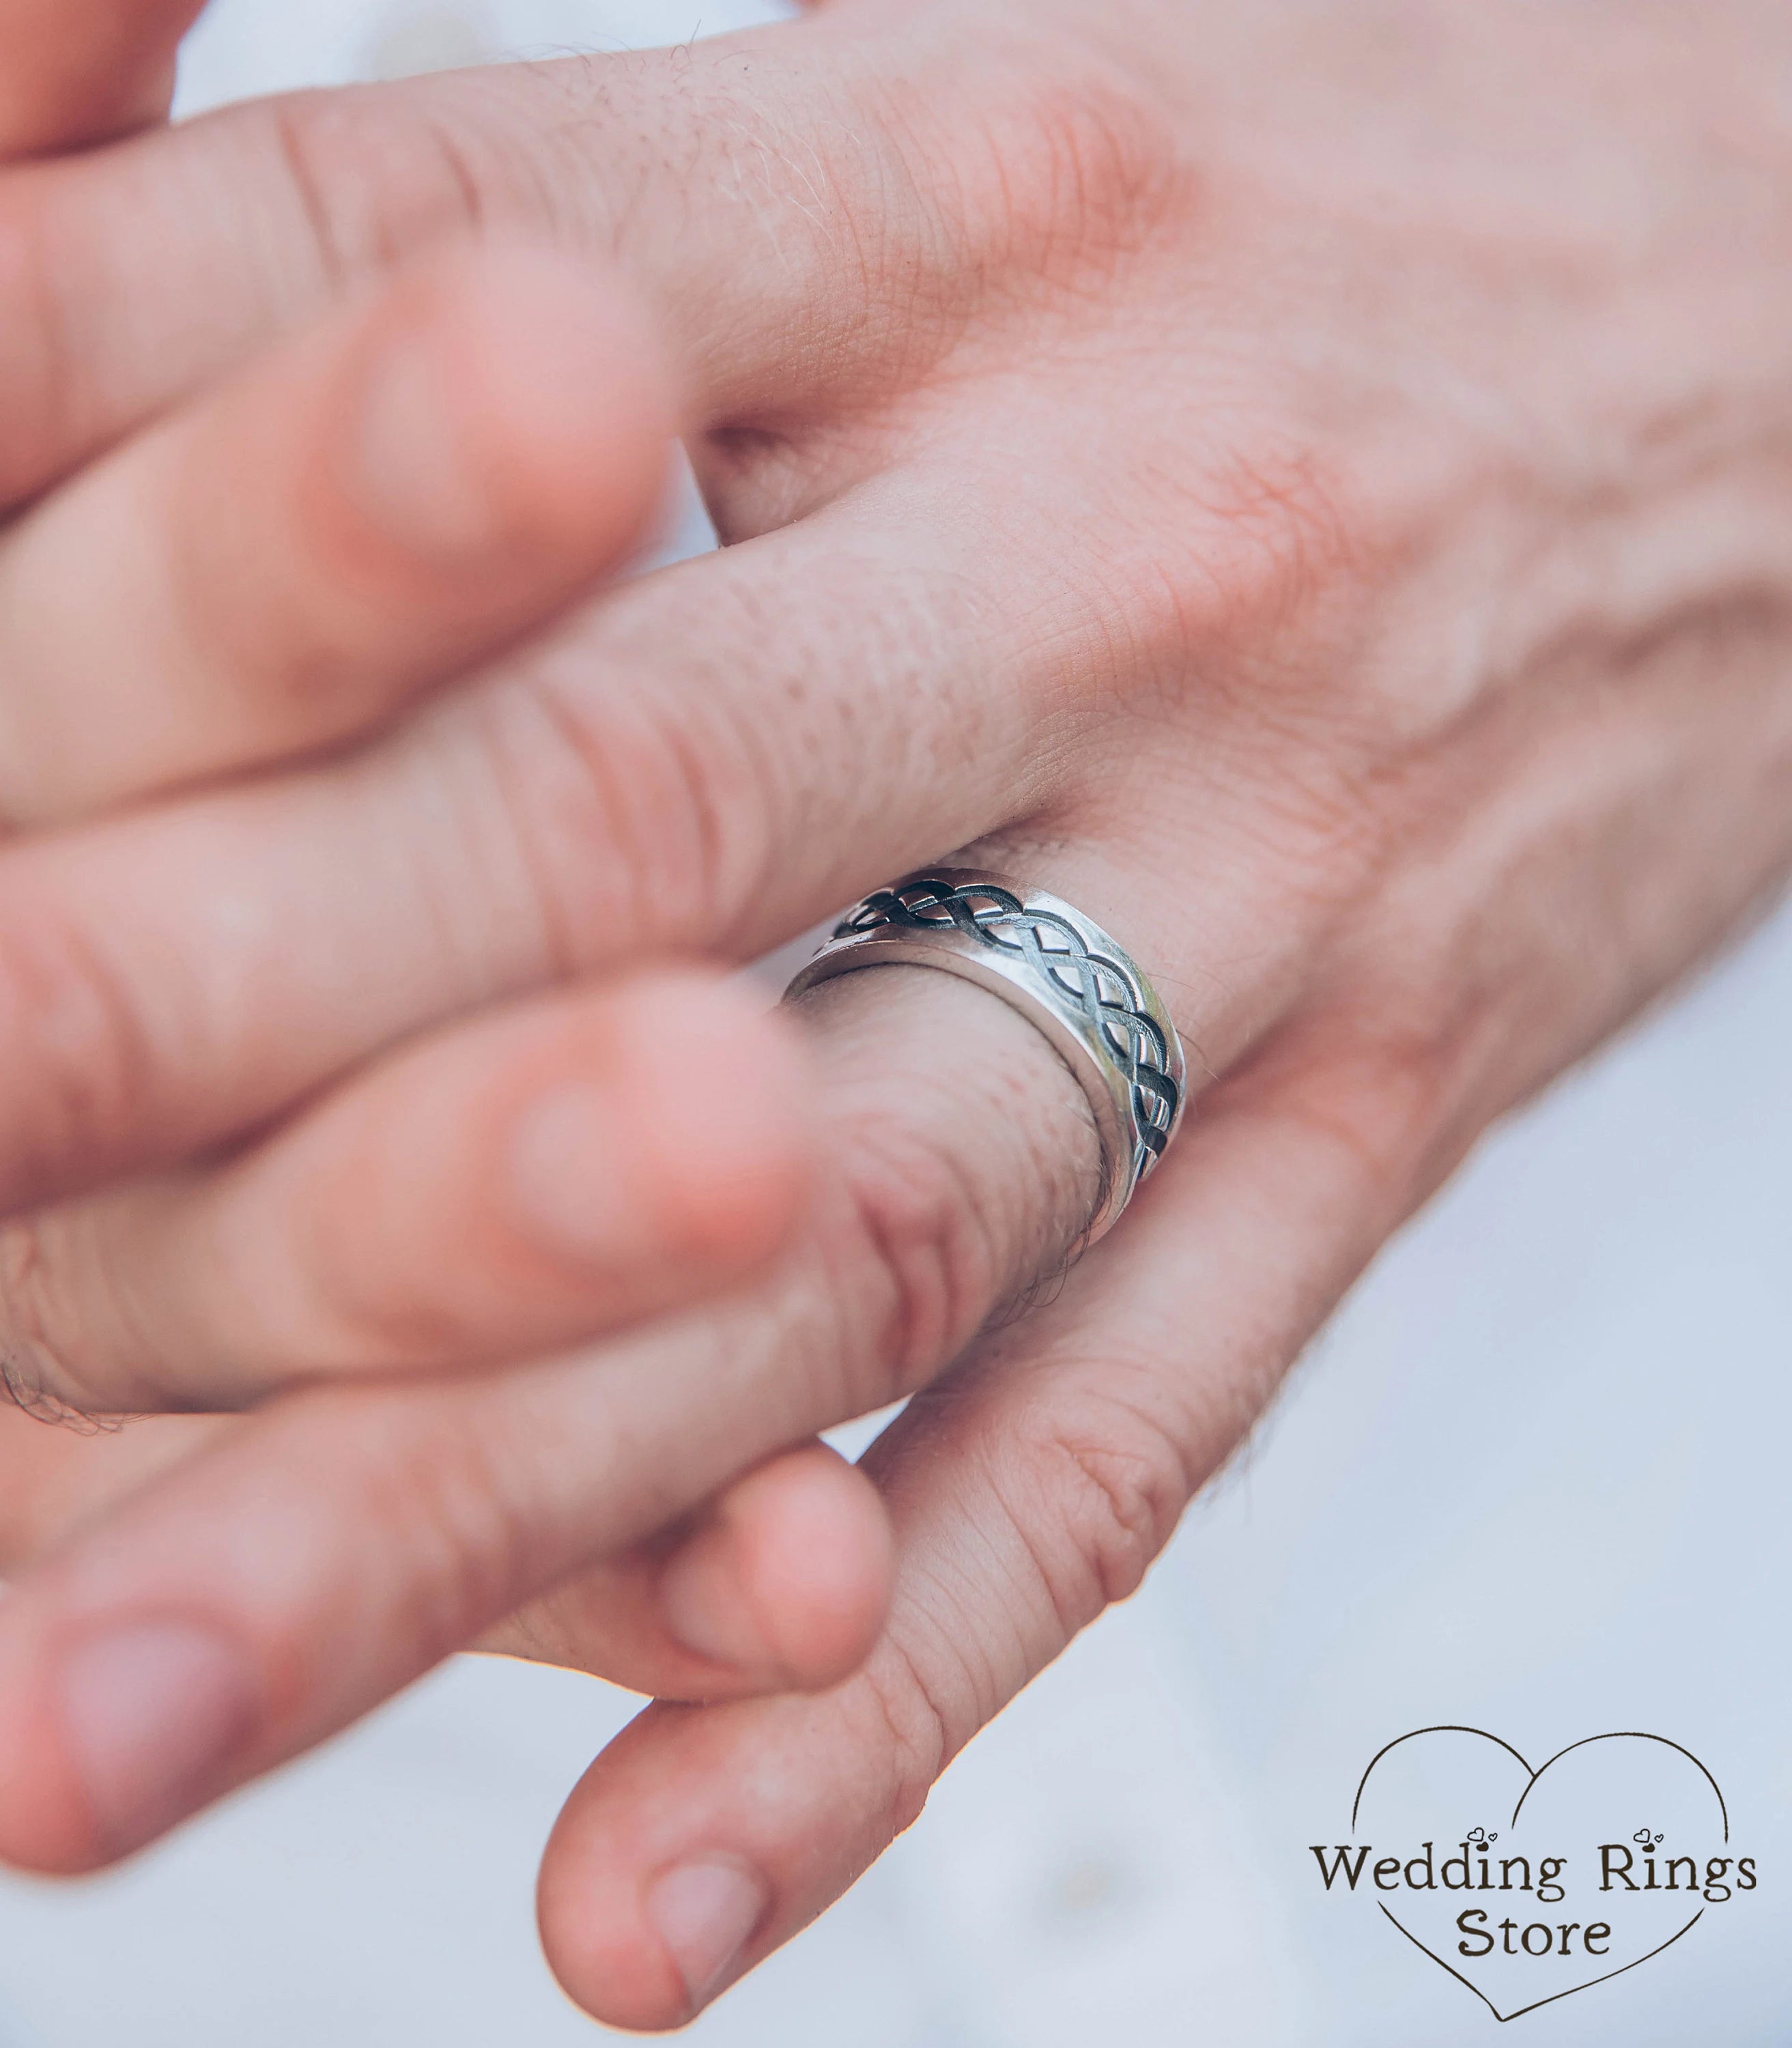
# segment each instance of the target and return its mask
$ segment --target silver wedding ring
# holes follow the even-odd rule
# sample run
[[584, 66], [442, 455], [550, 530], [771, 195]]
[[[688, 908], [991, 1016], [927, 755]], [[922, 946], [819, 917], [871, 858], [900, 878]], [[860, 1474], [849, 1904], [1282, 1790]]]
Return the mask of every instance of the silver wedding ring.
[[1064, 901], [1000, 875], [943, 867], [919, 871], [868, 895], [847, 915], [786, 990], [786, 1000], [839, 975], [899, 964], [940, 969], [971, 981], [1007, 1003], [1044, 1035], [1078, 1080], [1094, 1116], [1104, 1161], [1103, 1186], [1088, 1235], [1091, 1242], [1111, 1228], [1174, 1137], [1184, 1107], [1185, 1065], [1177, 1030], [1146, 976], [1105, 930]]

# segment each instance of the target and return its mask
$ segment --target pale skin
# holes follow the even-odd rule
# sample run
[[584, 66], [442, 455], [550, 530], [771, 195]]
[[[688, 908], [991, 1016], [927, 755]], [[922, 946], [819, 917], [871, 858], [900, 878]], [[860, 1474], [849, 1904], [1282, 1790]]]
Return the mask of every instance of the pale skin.
[[[14, 1417], [4, 1434], [14, 1588], [0, 1612], [0, 1853], [33, 1869], [92, 1868], [345, 1724], [453, 1649], [483, 1642], [595, 1670], [660, 1695], [573, 1793], [543, 1864], [543, 1937], [571, 1994], [617, 2024], [674, 2026], [809, 1921], [910, 1821], [948, 1759], [1148, 1563], [1356, 1274], [1487, 1127], [1709, 955], [1780, 882], [1792, 851], [1792, 25], [1768, 0], [1557, 6], [840, 0], [798, 26], [638, 58], [511, 68], [261, 107], [106, 144], [161, 106], [180, 8], [9, 5], [6, 143], [38, 156], [0, 180], [0, 1106], [6, 1127], [3, 1349], [23, 1404], [47, 1412], [228, 1409], [83, 1439]], [[1120, 1229], [1069, 1272], [1098, 1164], [1076, 1088], [1023, 1021], [946, 976], [894, 970], [830, 984], [786, 1027], [716, 978], [900, 871], [952, 855], [1023, 873], [1088, 910], [1150, 965], [1190, 1047], [1198, 1092], [1184, 1137]], [[729, 549], [594, 595], [647, 521], [671, 431], [685, 430]], [[915, 1394], [856, 1474], [809, 1442], [832, 1422]]]

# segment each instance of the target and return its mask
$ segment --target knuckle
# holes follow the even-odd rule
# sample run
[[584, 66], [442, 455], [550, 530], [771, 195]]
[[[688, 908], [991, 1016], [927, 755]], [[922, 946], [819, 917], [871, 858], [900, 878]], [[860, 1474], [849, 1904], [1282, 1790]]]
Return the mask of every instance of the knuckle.
[[875, 1748], [886, 1760], [880, 1798], [882, 1836], [886, 1840], [902, 1834], [918, 1819], [935, 1783], [972, 1729], [956, 1730], [944, 1700], [944, 1689], [933, 1682], [927, 1662], [906, 1647], [894, 1631], [887, 1631], [872, 1660], [855, 1682], [875, 1734]]
[[[1175, 1437], [1141, 1407], [1107, 1394], [1087, 1396], [1068, 1408], [1045, 1408], [1023, 1415], [1006, 1488], [1008, 1515], [1050, 1600], [1066, 1641], [1107, 1606], [1131, 1596], [1173, 1531], [1195, 1484]], [[1116, 1362], [1104, 1358], [1101, 1372], [1113, 1377]]]
[[1380, 1231], [1391, 1227], [1454, 1162], [1478, 1121], [1463, 1057], [1473, 1049], [1466, 994], [1396, 976], [1358, 990], [1305, 1019], [1256, 1075], [1243, 1077], [1244, 1095], [1260, 1095], [1282, 1116], [1325, 1144], [1342, 1163], [1365, 1221]]
[[456, 118], [452, 107], [437, 114], [425, 95], [405, 97], [365, 89], [337, 94], [297, 96], [270, 103], [265, 110], [266, 140], [294, 227], [310, 254], [318, 282], [332, 293], [434, 244], [479, 230], [508, 196], [512, 183], [506, 166], [479, 130]]
[[[462, 1647], [480, 1628], [524, 1603], [549, 1576], [537, 1517], [529, 1511], [528, 1476], [504, 1431], [474, 1427], [446, 1401], [429, 1408], [379, 1394], [359, 1398], [334, 1393], [299, 1398], [299, 1437], [285, 1465], [301, 1477], [307, 1469], [339, 1473], [347, 1444], [359, 1449], [359, 1512], [337, 1518], [357, 1530], [355, 1554], [389, 1559], [388, 1614], [415, 1654], [428, 1663]], [[340, 1507], [344, 1504], [340, 1477], [330, 1482]]]
[[[1125, 78], [1085, 49], [1004, 54], [968, 84], [961, 45], [925, 64], [790, 60], [771, 82], [724, 51], [661, 57], [633, 75], [603, 74], [595, 91], [619, 123], [646, 99], [657, 111], [640, 130], [640, 164], [607, 169], [611, 245], [626, 261], [642, 234], [665, 234], [664, 207], [631, 204], [632, 194], [662, 194], [669, 171], [682, 190], [702, 189], [726, 210], [744, 246], [829, 311], [827, 333], [807, 371], [822, 385], [843, 378], [875, 403], [921, 381], [962, 338], [970, 316], [1085, 297], [1153, 240], [1181, 196], [1186, 176], [1171, 122]], [[568, 131], [584, 169], [586, 122]], [[766, 426], [763, 407], [746, 425]]]
[[1231, 689], [1255, 711], [1273, 720], [1309, 708], [1332, 722], [1339, 715], [1338, 659], [1360, 633], [1381, 551], [1364, 502], [1344, 467], [1315, 442], [1266, 423], [1191, 467], [1191, 481], [1176, 480], [1171, 516], [1137, 530], [1146, 537], [1135, 553], [1119, 557], [1132, 569], [1122, 597], [1157, 659], [1144, 673], [1162, 674], [1166, 660], [1179, 688]]
[[161, 1065], [152, 1026], [103, 948], [81, 929], [79, 921], [30, 906], [31, 879], [21, 874], [10, 914], [0, 913], [0, 1072], [6, 1076], [7, 1158], [0, 1181], [0, 1206], [14, 1207], [60, 1192], [72, 1177], [130, 1154], [154, 1108], [154, 1079]]
[[929, 72], [878, 87], [884, 127], [906, 143], [910, 183], [929, 196], [935, 242], [956, 252], [955, 274], [1028, 297], [1086, 295], [1150, 243], [1180, 202], [1188, 174], [1172, 126], [1121, 73], [1109, 71], [1090, 51], [1077, 49], [1073, 64], [1031, 55], [1008, 58], [968, 97], [958, 56], [949, 82]]
[[998, 1283], [994, 1246], [982, 1219], [979, 1192], [950, 1150], [932, 1142], [899, 1112], [866, 1108], [851, 1119], [833, 1215], [845, 1246], [843, 1274], [832, 1291], [861, 1321], [844, 1355], [867, 1360], [875, 1379], [869, 1393], [879, 1400], [913, 1390], [971, 1339], [993, 1305]]
[[1363, 521], [1348, 498], [1340, 473], [1327, 469], [1311, 444], [1277, 446], [1266, 444], [1236, 452], [1215, 467], [1209, 481], [1208, 510], [1212, 526], [1232, 544], [1209, 557], [1213, 620], [1224, 631], [1243, 630], [1254, 648], [1275, 639], [1282, 629], [1305, 619], [1360, 558]]
[[650, 938], [656, 945], [725, 945], [762, 897], [771, 845], [761, 748], [728, 711], [727, 644], [716, 646], [713, 673], [691, 666], [675, 696], [654, 687], [648, 668], [640, 688], [630, 688], [630, 651], [619, 634], [600, 648], [567, 642], [541, 650], [513, 670], [480, 707], [485, 751], [510, 833], [520, 849], [558, 962], [568, 972], [595, 964]]
[[1183, 169], [1172, 130], [1131, 87], [1088, 73], [1069, 83], [1053, 77], [1022, 80], [988, 133], [990, 159], [1018, 257], [1044, 280], [1075, 286], [1102, 276], [1149, 243], [1182, 188]]
[[1073, 1251], [1094, 1200], [1099, 1152], [1092, 1119], [1078, 1085], [1049, 1044], [1006, 1008], [955, 979], [924, 972], [895, 978], [872, 999], [861, 986], [879, 976], [846, 976], [805, 1010], [816, 1025], [829, 1113], [832, 1180], [818, 1206], [829, 1261], [828, 1297], [842, 1305], [840, 1354], [862, 1381], [842, 1390], [866, 1407], [913, 1390], [962, 1351], [993, 1317], [1020, 1309]]

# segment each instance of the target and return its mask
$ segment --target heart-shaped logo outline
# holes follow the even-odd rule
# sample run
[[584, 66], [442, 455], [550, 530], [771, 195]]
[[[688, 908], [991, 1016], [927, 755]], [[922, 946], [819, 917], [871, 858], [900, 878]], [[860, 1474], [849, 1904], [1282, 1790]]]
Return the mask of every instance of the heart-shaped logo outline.
[[[1724, 1844], [1730, 1839], [1727, 1802], [1712, 1772], [1693, 1752], [1669, 1739], [1639, 1730], [1615, 1731], [1573, 1743], [1534, 1769], [1513, 1746], [1484, 1729], [1459, 1724], [1440, 1724], [1411, 1731], [1384, 1745], [1371, 1760], [1359, 1783], [1351, 1812], [1351, 1833], [1355, 1837], [1363, 1794], [1376, 1767], [1391, 1751], [1422, 1736], [1457, 1732], [1481, 1737], [1505, 1751], [1527, 1773], [1527, 1781], [1507, 1825], [1510, 1832], [1535, 1785], [1554, 1764], [1576, 1751], [1600, 1742], [1635, 1739], [1657, 1743], [1683, 1755], [1705, 1777], [1717, 1801]], [[1480, 1988], [1431, 1949], [1378, 1900], [1378, 1908], [1401, 1934], [1473, 1994], [1502, 2024], [1624, 1974], [1658, 1955], [1685, 1936], [1704, 1916], [1704, 1906], [1672, 1935], [1646, 1953], [1604, 1975], [1534, 2001], [1510, 2013], [1502, 2013]]]

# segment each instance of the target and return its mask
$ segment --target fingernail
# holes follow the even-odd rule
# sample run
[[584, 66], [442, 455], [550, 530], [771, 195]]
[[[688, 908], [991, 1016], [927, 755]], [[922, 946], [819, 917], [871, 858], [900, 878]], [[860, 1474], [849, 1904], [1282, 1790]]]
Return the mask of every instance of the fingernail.
[[493, 546], [498, 522], [490, 491], [469, 460], [442, 353], [426, 332], [413, 329], [389, 341], [365, 370], [354, 453], [356, 500], [390, 537], [417, 553], [440, 561], [469, 557]]
[[711, 1858], [683, 1863], [661, 1875], [650, 1888], [646, 1900], [646, 1912], [677, 1967], [693, 2011], [701, 2008], [728, 1972], [764, 1914], [770, 1897], [760, 1878], [743, 1864], [730, 1859]]
[[163, 1621], [118, 1628], [91, 1636], [64, 1656], [60, 1673], [64, 1722], [69, 1747], [104, 1846], [116, 1855], [140, 1846], [185, 1816], [221, 1786], [229, 1764], [248, 1740], [255, 1716], [254, 1689], [240, 1653], [220, 1635], [195, 1624]]
[[654, 1247], [652, 1220], [625, 1185], [617, 1165], [627, 1141], [619, 1134], [615, 1111], [601, 1090], [588, 1084], [573, 1081], [540, 1096], [523, 1110], [512, 1128], [509, 1173], [513, 1198], [521, 1225], [552, 1248], [609, 1266], [648, 1254]]
[[768, 1662], [767, 1648], [742, 1596], [737, 1576], [730, 1564], [724, 1533], [712, 1528], [688, 1540], [673, 1557], [660, 1575], [656, 1592], [661, 1618], [669, 1634], [681, 1645], [707, 1661], [754, 1671]]

